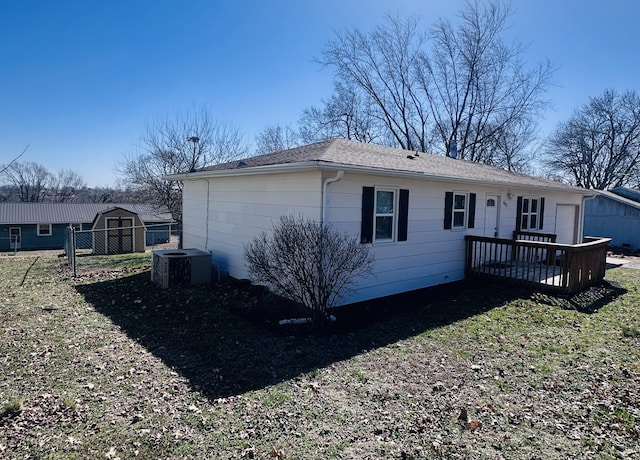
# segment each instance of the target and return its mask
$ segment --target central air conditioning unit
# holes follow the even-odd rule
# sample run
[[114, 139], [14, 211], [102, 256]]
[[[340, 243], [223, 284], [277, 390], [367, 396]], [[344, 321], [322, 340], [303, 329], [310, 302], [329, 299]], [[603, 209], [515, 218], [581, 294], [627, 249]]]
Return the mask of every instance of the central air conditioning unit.
[[154, 250], [152, 259], [151, 280], [162, 288], [181, 287], [187, 287], [193, 285], [211, 283], [211, 253], [195, 249], [169, 249], [167, 250]]

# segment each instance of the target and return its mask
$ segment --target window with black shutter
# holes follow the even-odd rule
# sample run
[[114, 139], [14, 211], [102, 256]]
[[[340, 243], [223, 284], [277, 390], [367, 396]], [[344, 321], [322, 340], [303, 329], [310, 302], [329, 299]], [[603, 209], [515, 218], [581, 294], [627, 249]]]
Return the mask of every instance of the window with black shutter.
[[409, 190], [384, 187], [370, 187], [364, 186], [362, 196], [361, 243], [365, 244], [376, 242], [380, 243], [398, 241], [406, 241], [408, 233], [408, 216]]
[[516, 231], [534, 231], [543, 229], [544, 221], [544, 211], [545, 199], [542, 197], [522, 196], [518, 196], [516, 212], [517, 216], [516, 227]]
[[444, 213], [444, 229], [454, 229], [475, 228], [476, 193], [452, 191], [454, 192], [445, 192]]

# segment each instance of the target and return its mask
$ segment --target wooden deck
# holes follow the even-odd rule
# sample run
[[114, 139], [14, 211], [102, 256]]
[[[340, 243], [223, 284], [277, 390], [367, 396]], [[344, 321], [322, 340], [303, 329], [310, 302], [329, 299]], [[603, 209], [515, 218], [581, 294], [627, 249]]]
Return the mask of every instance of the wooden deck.
[[573, 294], [603, 279], [606, 266], [606, 253], [610, 238], [587, 238], [584, 243], [573, 245], [566, 245], [555, 243], [555, 235], [547, 234], [540, 234], [536, 236], [514, 240], [483, 237], [467, 236], [466, 275], [471, 277], [497, 279], [506, 282], [530, 286], [536, 289], [564, 294]]

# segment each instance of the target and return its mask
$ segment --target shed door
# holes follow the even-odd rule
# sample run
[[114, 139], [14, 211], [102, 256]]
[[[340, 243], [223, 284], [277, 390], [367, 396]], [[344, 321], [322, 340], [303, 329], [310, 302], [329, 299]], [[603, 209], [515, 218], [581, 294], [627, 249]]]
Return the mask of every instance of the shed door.
[[557, 242], [564, 244], [575, 244], [577, 241], [577, 230], [578, 206], [574, 205], [563, 205], [557, 204], [556, 211], [555, 232], [557, 236]]
[[133, 252], [133, 218], [107, 218], [107, 253], [109, 254], [128, 253]]

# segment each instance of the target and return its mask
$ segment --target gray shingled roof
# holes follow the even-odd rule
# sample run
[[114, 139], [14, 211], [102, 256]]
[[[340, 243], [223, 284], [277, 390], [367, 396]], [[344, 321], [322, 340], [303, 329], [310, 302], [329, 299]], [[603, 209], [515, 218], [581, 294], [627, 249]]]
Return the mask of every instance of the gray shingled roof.
[[[367, 143], [362, 143], [341, 139], [335, 139], [286, 150], [207, 167], [192, 174], [199, 176], [244, 170], [255, 168], [259, 170], [278, 165], [289, 165], [315, 163], [319, 166], [343, 167], [347, 169], [368, 169], [391, 174], [403, 174], [410, 173], [431, 178], [467, 181], [509, 186], [562, 189], [584, 194], [592, 193], [586, 190], [558, 182], [511, 172], [481, 164], [437, 155], [421, 153], [417, 156], [415, 152]], [[187, 174], [181, 178], [191, 176]], [[175, 179], [179, 176], [171, 176]]]
[[44, 203], [0, 202], [0, 224], [15, 224], [62, 223], [68, 224], [73, 223], [91, 223], [95, 217], [97, 213], [116, 207], [122, 208], [137, 213], [144, 222], [168, 222], [172, 220], [170, 215], [166, 210], [153, 205], [143, 204], [89, 203]]

